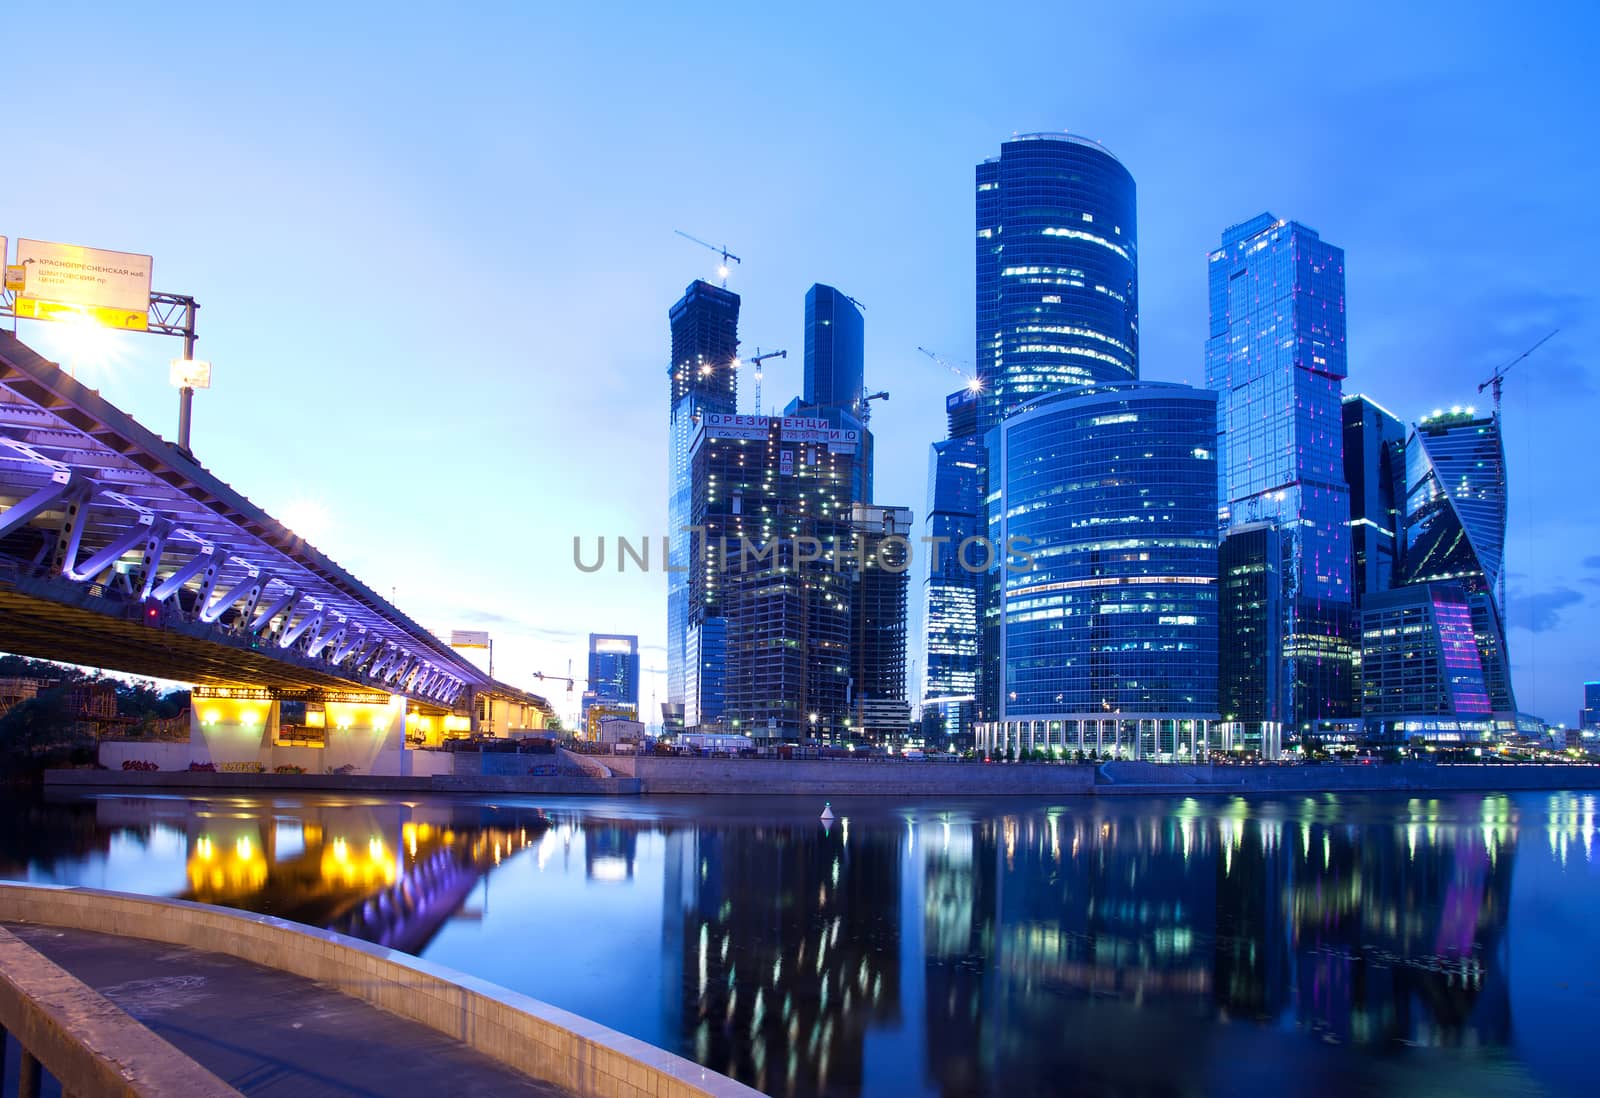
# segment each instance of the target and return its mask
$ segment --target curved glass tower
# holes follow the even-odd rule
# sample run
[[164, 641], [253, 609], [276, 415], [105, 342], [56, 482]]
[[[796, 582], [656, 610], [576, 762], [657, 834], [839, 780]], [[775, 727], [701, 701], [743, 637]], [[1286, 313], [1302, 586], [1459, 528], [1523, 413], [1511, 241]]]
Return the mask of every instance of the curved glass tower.
[[1087, 750], [1122, 757], [1191, 757], [1206, 752], [1208, 723], [1216, 720], [1218, 667], [1216, 393], [1175, 384], [1130, 384], [1082, 389], [1037, 399], [1005, 419], [995, 460], [999, 544], [1013, 551], [1000, 570], [1000, 642], [1004, 667], [999, 719], [987, 725], [979, 740], [991, 748]]
[[977, 362], [986, 393], [982, 429], [986, 430], [1028, 399], [1080, 385], [1130, 381], [1138, 378], [1138, 323], [1135, 185], [1132, 176], [1116, 157], [1096, 142], [1064, 134], [1023, 135], [1003, 143], [999, 156], [979, 164], [976, 171]]
[[1438, 413], [1419, 422], [1405, 449], [1406, 477], [1402, 573], [1406, 584], [1447, 582], [1461, 585], [1467, 595], [1485, 679], [1496, 718], [1515, 721], [1516, 705], [1506, 648], [1503, 608], [1496, 594], [1501, 587], [1507, 513], [1506, 464], [1499, 419], [1479, 416], [1470, 410]]

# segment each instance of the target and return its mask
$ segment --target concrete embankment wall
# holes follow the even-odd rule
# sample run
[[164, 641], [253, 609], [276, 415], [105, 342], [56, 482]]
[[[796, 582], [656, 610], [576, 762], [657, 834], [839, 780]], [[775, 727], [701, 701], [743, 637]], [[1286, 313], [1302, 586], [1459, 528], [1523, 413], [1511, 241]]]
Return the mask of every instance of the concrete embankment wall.
[[575, 1094], [603, 1098], [760, 1098], [756, 1091], [687, 1060], [540, 1001], [416, 958], [328, 931], [316, 930], [273, 917], [230, 911], [197, 903], [155, 899], [90, 889], [15, 884], [0, 882], [0, 922], [30, 923], [129, 936], [217, 952], [317, 981], [445, 1034], [529, 1076], [556, 1084]]
[[709, 794], [930, 796], [945, 795], [979, 796], [1084, 794], [1093, 792], [1094, 769], [1093, 765], [999, 764], [917, 761], [702, 759], [647, 756], [617, 756], [606, 761], [619, 776], [636, 776], [645, 794]]
[[300, 791], [390, 793], [477, 793], [545, 795], [635, 795], [641, 792], [640, 783], [634, 778], [595, 778], [584, 776], [477, 775], [393, 776], [307, 774], [302, 775], [198, 772], [193, 771], [163, 772], [77, 769], [46, 771], [43, 783], [51, 789], [185, 790], [190, 791]]

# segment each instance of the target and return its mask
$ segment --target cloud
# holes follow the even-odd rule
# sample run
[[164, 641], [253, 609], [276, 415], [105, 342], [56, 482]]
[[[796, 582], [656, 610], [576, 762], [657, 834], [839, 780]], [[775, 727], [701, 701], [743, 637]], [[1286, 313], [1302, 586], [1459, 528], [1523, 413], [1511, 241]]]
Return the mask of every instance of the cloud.
[[1552, 590], [1512, 597], [1510, 611], [1513, 627], [1525, 629], [1536, 633], [1552, 630], [1560, 625], [1562, 610], [1583, 601], [1584, 596], [1578, 591], [1565, 587], [1559, 587]]
[[1582, 566], [1587, 569], [1600, 570], [1600, 555], [1593, 555], [1585, 558], [1582, 562]]

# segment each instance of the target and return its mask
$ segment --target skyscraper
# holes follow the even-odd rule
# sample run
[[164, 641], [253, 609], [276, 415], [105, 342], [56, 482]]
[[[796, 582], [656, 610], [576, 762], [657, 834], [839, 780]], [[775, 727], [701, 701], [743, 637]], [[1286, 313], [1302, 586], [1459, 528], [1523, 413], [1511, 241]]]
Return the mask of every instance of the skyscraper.
[[[998, 156], [977, 165], [975, 174], [976, 358], [982, 394], [976, 412], [976, 432], [988, 446], [999, 444], [993, 433], [1005, 417], [1026, 401], [1086, 384], [1127, 382], [1138, 378], [1138, 307], [1135, 185], [1130, 173], [1109, 151], [1094, 141], [1065, 134], [1042, 133], [1019, 136], [1003, 143]], [[999, 596], [990, 576], [979, 585], [977, 716], [991, 720], [1000, 710]], [[1000, 486], [985, 459], [979, 491], [991, 499]]]
[[1600, 681], [1589, 681], [1584, 684], [1584, 706], [1579, 715], [1578, 727], [1583, 730], [1600, 730]]
[[[1219, 514], [1223, 527], [1264, 522], [1278, 525], [1283, 538], [1278, 607], [1283, 623], [1269, 633], [1279, 648], [1272, 658], [1282, 665], [1265, 715], [1267, 740], [1295, 727], [1306, 732], [1317, 719], [1352, 716], [1355, 637], [1352, 603], [1350, 509], [1342, 449], [1341, 385], [1346, 369], [1343, 253], [1305, 226], [1264, 214], [1223, 232], [1221, 247], [1209, 255], [1210, 326], [1206, 349], [1207, 385], [1218, 393]], [[1264, 730], [1235, 730], [1254, 739]]]
[[924, 580], [924, 678], [922, 689], [925, 720], [936, 721], [937, 746], [971, 747], [980, 658], [979, 604], [985, 579], [980, 569], [964, 567], [957, 555], [965, 548], [971, 561], [981, 563], [981, 555], [971, 546], [987, 532], [982, 485], [986, 451], [976, 431], [977, 393], [965, 388], [946, 398], [950, 437], [930, 448], [928, 493], [924, 524], [927, 570]]
[[850, 576], [851, 622], [850, 657], [850, 727], [846, 738], [859, 737], [877, 743], [903, 738], [908, 728], [909, 710], [906, 700], [907, 624], [912, 513], [910, 509], [855, 503], [852, 508], [851, 532], [854, 544], [847, 563]]
[[1352, 596], [1358, 611], [1367, 593], [1389, 589], [1396, 584], [1400, 544], [1401, 506], [1405, 492], [1405, 426], [1392, 413], [1365, 395], [1353, 395], [1342, 398], [1344, 471], [1350, 494], [1350, 523], [1352, 543]]
[[722, 715], [726, 622], [691, 602], [689, 566], [695, 552], [688, 530], [696, 505], [691, 492], [690, 447], [705, 415], [736, 413], [738, 294], [696, 280], [669, 312], [672, 352], [669, 373], [671, 392], [668, 474], [669, 525], [668, 624], [667, 643], [668, 685], [662, 720], [668, 734], [715, 721]]
[[587, 682], [588, 687], [583, 696], [583, 713], [585, 726], [589, 707], [593, 705], [631, 709], [638, 715], [640, 662], [637, 635], [589, 634]]
[[849, 296], [832, 287], [818, 283], [809, 289], [805, 297], [804, 393], [786, 408], [786, 415], [823, 418], [835, 427], [858, 432], [859, 440], [852, 468], [850, 496], [853, 501], [871, 503], [873, 488], [873, 439], [867, 425], [869, 415], [864, 378], [864, 321], [858, 306]]
[[1475, 637], [1471, 610], [1465, 590], [1455, 583], [1435, 582], [1410, 585], [1389, 591], [1368, 593], [1362, 615], [1362, 713], [1371, 736], [1385, 742], [1478, 743], [1492, 737], [1491, 704]]
[[691, 441], [692, 523], [703, 530], [689, 576], [689, 604], [722, 625], [724, 652], [714, 671], [724, 675], [724, 723], [759, 740], [796, 740], [813, 734], [823, 738], [842, 735], [849, 710], [852, 575], [835, 554], [850, 549], [852, 510], [848, 494], [856, 437], [817, 418], [746, 416], [709, 413]]
[[1003, 680], [998, 719], [979, 723], [979, 743], [990, 748], [1090, 750], [1119, 756], [1192, 758], [1209, 750], [1208, 728], [1218, 718], [1217, 485], [1214, 452], [1217, 397], [1208, 391], [1175, 384], [1131, 383], [1085, 388], [1035, 399], [1004, 420], [992, 467], [998, 479], [996, 571], [999, 578]]
[[977, 373], [985, 388], [980, 430], [988, 431], [1016, 406], [1032, 398], [1080, 385], [1138, 379], [1138, 313], [1135, 184], [1128, 170], [1097, 142], [1064, 134], [1021, 135], [1002, 144], [999, 156], [980, 163], [976, 170]]
[[1459, 584], [1466, 593], [1493, 712], [1498, 720], [1515, 722], [1516, 703], [1511, 681], [1502, 608], [1497, 593], [1502, 576], [1507, 510], [1505, 453], [1498, 418], [1456, 408], [1421, 420], [1407, 442], [1402, 571], [1405, 584], [1420, 584], [1441, 581]]

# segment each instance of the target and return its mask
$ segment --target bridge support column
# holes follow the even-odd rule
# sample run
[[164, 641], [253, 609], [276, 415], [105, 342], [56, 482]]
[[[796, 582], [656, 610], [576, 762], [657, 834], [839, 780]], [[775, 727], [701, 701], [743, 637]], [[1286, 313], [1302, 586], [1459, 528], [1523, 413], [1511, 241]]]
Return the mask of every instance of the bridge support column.
[[324, 759], [326, 769], [337, 771], [348, 767], [347, 773], [401, 775], [409, 773], [409, 759], [405, 738], [406, 698], [402, 695], [393, 695], [369, 701], [330, 701], [326, 703], [326, 721]]
[[212, 762], [218, 771], [246, 772], [273, 769], [273, 749], [279, 727], [279, 705], [265, 690], [252, 688], [218, 688], [196, 687], [191, 702], [191, 746], [197, 762]]

